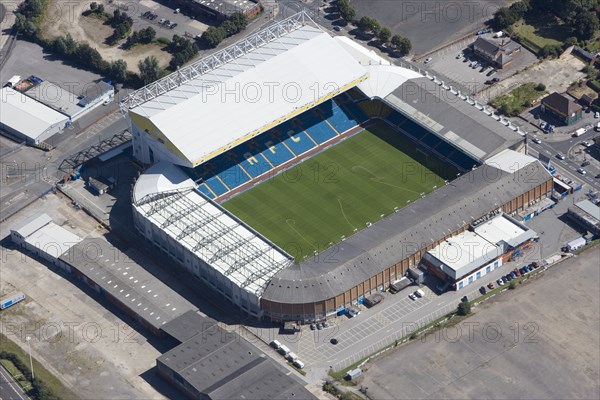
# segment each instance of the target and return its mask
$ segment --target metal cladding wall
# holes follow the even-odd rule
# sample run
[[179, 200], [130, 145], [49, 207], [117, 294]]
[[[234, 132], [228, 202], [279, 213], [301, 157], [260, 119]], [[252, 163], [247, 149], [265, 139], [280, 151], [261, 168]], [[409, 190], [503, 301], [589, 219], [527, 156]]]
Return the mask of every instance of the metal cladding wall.
[[[261, 305], [265, 318], [276, 322], [290, 320], [306, 323], [322, 320], [329, 316], [334, 315], [339, 310], [355, 304], [365, 297], [375, 292], [384, 290], [394, 281], [406, 273], [410, 266], [418, 265], [423, 255], [447, 239], [469, 229], [469, 223], [448, 234], [404, 259], [391, 266], [380, 273], [334, 297], [324, 301], [295, 304], [271, 301], [261, 298]], [[512, 214], [524, 210], [530, 202], [552, 196], [552, 177], [544, 182], [501, 206], [502, 211], [508, 214]]]

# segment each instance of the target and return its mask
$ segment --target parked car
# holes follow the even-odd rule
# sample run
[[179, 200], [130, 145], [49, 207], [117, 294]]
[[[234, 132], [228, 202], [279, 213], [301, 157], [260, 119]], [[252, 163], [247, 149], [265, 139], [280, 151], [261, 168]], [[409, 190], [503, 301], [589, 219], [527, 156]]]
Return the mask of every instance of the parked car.
[[507, 280], [506, 276], [502, 276], [501, 278], [502, 282], [506, 284], [507, 282], [508, 284], [508, 278]]
[[561, 153], [558, 153], [556, 156], [558, 159], [563, 160], [565, 159], [565, 155]]
[[519, 270], [519, 271], [521, 275], [525, 275], [526, 273], [526, 272], [524, 268], [525, 267], [521, 267]]
[[422, 298], [425, 294], [421, 289], [417, 289], [414, 293], [416, 297]]
[[173, 29], [179, 25], [176, 23], [171, 23], [169, 26], [170, 29]]
[[479, 65], [479, 62], [475, 61], [473, 65], [471, 67], [472, 69], [476, 69]]
[[322, 323], [317, 323], [316, 328], [317, 326], [317, 330], [322, 330], [323, 328], [323, 327]]
[[594, 116], [596, 119], [600, 118], [600, 112], [596, 111], [594, 115]]
[[545, 129], [547, 125], [548, 124], [544, 121], [541, 121], [540, 124], [540, 129], [545, 130]]
[[461, 300], [463, 302], [468, 302], [468, 298], [466, 295], [462, 297]]
[[487, 286], [488, 289], [492, 290], [494, 289], [494, 285], [491, 281]]
[[325, 329], [330, 327], [330, 324], [326, 321], [322, 323], [323, 328]]
[[338, 339], [334, 338], [333, 338], [331, 340], [330, 338], [330, 343], [334, 345], [338, 344]]
[[312, 330], [316, 330], [316, 325], [317, 324], [313, 323], [311, 324], [310, 325], [310, 329]]
[[501, 279], [497, 279], [496, 283], [497, 283], [498, 286], [503, 286], [504, 284], [503, 280]]
[[513, 271], [517, 277], [521, 276], [521, 275], [518, 269], [516, 267]]
[[142, 14], [142, 16], [147, 18], [151, 15], [151, 11], [146, 11], [146, 12]]
[[432, 61], [432, 57], [427, 57], [424, 61], [425, 64], [427, 64], [431, 62]]
[[578, 168], [577, 171], [582, 175], [586, 175], [586, 173], [587, 173], [585, 169], [581, 168]]
[[483, 286], [482, 285], [479, 289], [479, 292], [483, 295], [487, 293], [487, 291], [485, 287]]
[[513, 278], [511, 274], [507, 274], [505, 277], [505, 279], [508, 281], [506, 282], [510, 282]]
[[517, 277], [517, 276], [514, 272], [514, 271], [510, 273], [510, 276], [513, 278], [511, 279], [516, 279]]
[[161, 18], [159, 21], [159, 25], [160, 23], [161, 25], [165, 23], [167, 20], [165, 18]]
[[270, 344], [272, 348], [279, 349], [281, 347], [281, 343], [277, 340], [273, 340]]
[[341, 31], [341, 27], [336, 25], [335, 27], [334, 25], [334, 30], [338, 32]]
[[535, 135], [532, 139], [533, 142], [539, 144], [541, 144], [541, 139], [540, 139], [536, 136]]
[[460, 59], [463, 55], [464, 54], [461, 53], [457, 54], [456, 58], [455, 56], [456, 59]]
[[416, 300], [416, 297], [414, 293], [410, 293], [408, 297], [412, 300]]
[[590, 165], [590, 161], [585, 160], [587, 161], [582, 162], [581, 167], [584, 167]]

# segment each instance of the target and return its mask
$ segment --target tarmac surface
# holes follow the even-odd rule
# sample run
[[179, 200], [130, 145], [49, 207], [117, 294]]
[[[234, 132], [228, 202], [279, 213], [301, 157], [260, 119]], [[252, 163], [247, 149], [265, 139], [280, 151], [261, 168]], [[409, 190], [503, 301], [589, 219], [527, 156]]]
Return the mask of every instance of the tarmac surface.
[[357, 384], [367, 388], [367, 395], [372, 398], [384, 399], [459, 398], [555, 399], [574, 398], [600, 398], [600, 335], [598, 329], [600, 321], [600, 289], [598, 285], [600, 249], [596, 248], [552, 267], [530, 282], [497, 296], [475, 309], [475, 315], [454, 326], [439, 331], [367, 364], [367, 371]]

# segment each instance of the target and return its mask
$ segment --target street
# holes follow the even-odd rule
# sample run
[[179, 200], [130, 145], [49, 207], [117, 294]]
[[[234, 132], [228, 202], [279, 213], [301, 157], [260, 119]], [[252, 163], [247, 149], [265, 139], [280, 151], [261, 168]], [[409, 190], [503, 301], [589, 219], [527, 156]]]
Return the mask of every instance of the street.
[[14, 380], [10, 374], [5, 370], [3, 366], [0, 366], [0, 400], [24, 400], [29, 398], [23, 391], [19, 385]]

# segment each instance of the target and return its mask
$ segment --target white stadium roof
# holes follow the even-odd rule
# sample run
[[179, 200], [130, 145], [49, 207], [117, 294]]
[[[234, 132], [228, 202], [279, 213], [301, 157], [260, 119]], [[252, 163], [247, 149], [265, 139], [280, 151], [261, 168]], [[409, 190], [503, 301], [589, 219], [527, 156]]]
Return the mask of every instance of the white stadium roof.
[[[238, 287], [258, 297], [261, 296], [267, 284], [278, 271], [292, 264], [292, 259], [253, 230], [220, 207], [202, 196], [195, 188], [167, 190], [185, 184], [176, 173], [163, 175], [158, 182], [160, 188], [165, 191], [140, 196], [139, 190], [145, 191], [153, 185], [151, 176], [159, 176], [159, 170], [154, 170], [147, 181], [140, 181], [145, 174], [137, 182], [134, 191], [134, 205], [141, 214], [177, 242]], [[168, 177], [174, 177], [177, 182], [167, 183]], [[166, 168], [176, 168], [167, 164]]]
[[0, 123], [10, 128], [35, 141], [45, 133], [49, 129], [59, 125], [64, 125], [69, 118], [65, 115], [58, 112], [36, 100], [25, 95], [9, 87], [5, 87], [0, 90], [2, 112], [0, 114]]
[[205, 59], [199, 61], [130, 95], [121, 106], [128, 109], [135, 123], [136, 116], [148, 119], [191, 164], [197, 165], [338, 94], [366, 79], [368, 73], [341, 45], [328, 34], [312, 24], [309, 17], [305, 16], [294, 24], [281, 26], [285, 21], [257, 33]]

